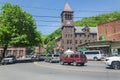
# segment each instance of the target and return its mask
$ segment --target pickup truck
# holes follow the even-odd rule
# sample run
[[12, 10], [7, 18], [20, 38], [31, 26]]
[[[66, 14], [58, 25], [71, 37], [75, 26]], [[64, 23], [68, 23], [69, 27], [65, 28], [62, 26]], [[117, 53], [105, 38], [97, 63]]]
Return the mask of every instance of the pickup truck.
[[106, 65], [107, 65], [114, 69], [120, 69], [120, 56], [115, 56], [111, 57], [107, 57], [105, 60]]

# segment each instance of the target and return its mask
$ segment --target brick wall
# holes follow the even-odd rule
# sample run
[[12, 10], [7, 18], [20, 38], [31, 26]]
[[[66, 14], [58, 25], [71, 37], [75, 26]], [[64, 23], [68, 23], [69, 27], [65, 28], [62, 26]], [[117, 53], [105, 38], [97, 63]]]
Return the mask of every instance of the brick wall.
[[120, 41], [120, 20], [116, 20], [116, 21], [109, 22], [107, 23], [101, 24], [97, 26], [98, 28], [98, 36], [100, 37], [101, 36], [105, 36], [107, 40], [111, 40]]

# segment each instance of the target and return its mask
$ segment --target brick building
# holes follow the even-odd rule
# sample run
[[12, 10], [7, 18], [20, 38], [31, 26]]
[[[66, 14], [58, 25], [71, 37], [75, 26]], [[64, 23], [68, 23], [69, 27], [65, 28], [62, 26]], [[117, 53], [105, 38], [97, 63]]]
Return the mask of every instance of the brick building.
[[120, 20], [115, 20], [117, 21], [106, 22], [108, 23], [101, 24], [97, 26], [98, 30], [98, 34], [100, 41], [103, 37], [107, 40], [118, 41], [120, 41]]
[[[22, 58], [26, 56], [26, 48], [22, 47], [17, 47], [17, 48], [10, 46], [7, 48], [6, 55], [5, 53], [6, 57], [8, 55], [13, 55], [17, 57], [18, 58]], [[2, 55], [3, 51], [3, 47], [0, 46], [0, 57]]]
[[85, 44], [83, 43], [97, 41], [97, 28], [95, 27], [74, 27], [74, 16], [73, 12], [74, 13], [70, 7], [68, 3], [66, 3], [66, 4], [63, 11], [62, 11], [61, 15], [62, 21], [61, 19], [62, 25], [62, 36], [61, 49], [62, 47], [63, 51], [66, 51], [68, 49], [72, 49], [70, 50], [76, 51], [78, 49], [78, 45], [81, 44]]

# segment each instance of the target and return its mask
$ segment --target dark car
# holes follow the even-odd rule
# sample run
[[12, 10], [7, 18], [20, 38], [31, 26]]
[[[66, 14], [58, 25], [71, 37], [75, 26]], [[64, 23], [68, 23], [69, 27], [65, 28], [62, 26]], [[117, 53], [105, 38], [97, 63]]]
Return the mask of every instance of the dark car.
[[87, 61], [87, 58], [85, 54], [63, 54], [60, 59], [60, 64], [63, 65], [66, 63], [69, 64], [74, 64], [72, 65], [77, 66], [79, 64], [83, 66]]
[[46, 57], [46, 54], [40, 54], [39, 59], [40, 61], [44, 61]]
[[16, 62], [16, 57], [14, 56], [7, 56], [3, 58], [1, 62], [3, 64], [1, 65], [8, 64], [12, 64]]

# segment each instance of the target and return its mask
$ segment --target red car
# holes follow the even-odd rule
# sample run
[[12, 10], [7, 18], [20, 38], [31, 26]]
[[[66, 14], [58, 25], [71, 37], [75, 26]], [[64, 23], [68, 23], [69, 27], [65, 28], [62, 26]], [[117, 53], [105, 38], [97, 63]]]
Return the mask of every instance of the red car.
[[63, 63], [68, 63], [69, 65], [72, 64], [75, 66], [77, 66], [79, 64], [83, 66], [85, 66], [83, 65], [87, 62], [87, 58], [85, 54], [63, 54], [60, 59], [60, 64], [63, 65], [65, 64]]

